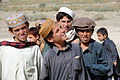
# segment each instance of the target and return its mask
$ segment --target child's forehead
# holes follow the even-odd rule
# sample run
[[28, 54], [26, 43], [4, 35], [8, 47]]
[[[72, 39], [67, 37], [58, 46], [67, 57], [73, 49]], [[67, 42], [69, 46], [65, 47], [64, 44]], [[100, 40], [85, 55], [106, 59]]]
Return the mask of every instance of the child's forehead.
[[55, 23], [52, 30], [56, 30], [56, 29], [60, 28], [60, 25], [57, 23]]
[[96, 34], [103, 34], [99, 32], [99, 33]]
[[33, 34], [29, 33], [28, 32], [28, 36], [35, 36]]
[[103, 36], [103, 34], [99, 32], [99, 33], [96, 34], [98, 35]]

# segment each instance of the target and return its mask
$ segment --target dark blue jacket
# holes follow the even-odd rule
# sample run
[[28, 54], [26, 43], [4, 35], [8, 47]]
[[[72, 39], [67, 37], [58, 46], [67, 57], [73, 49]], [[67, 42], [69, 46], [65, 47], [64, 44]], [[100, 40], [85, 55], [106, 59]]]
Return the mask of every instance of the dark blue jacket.
[[118, 59], [119, 57], [116, 46], [114, 42], [108, 38], [105, 40], [104, 39], [103, 45], [105, 48], [106, 53], [107, 52], [108, 63], [110, 67], [110, 73], [109, 71], [108, 76], [111, 76], [113, 73], [113, 69], [114, 67], [113, 62], [117, 62], [118, 64]]
[[101, 80], [105, 80], [104, 77], [101, 76], [106, 76], [109, 71], [110, 67], [108, 66], [106, 54], [102, 45], [94, 40], [92, 38], [89, 43], [88, 49], [83, 52], [81, 47], [81, 53], [82, 53], [85, 64], [85, 65], [87, 68], [91, 76], [92, 80], [99, 80], [97, 79]]

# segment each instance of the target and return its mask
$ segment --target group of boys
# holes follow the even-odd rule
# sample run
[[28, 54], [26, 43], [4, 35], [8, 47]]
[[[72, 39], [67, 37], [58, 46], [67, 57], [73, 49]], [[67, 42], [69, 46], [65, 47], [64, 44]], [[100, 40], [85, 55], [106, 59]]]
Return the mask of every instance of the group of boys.
[[[101, 41], [105, 41], [101, 44], [97, 42], [93, 39], [91, 37], [94, 31], [96, 24], [92, 19], [86, 18], [85, 17], [81, 18], [74, 19], [75, 14], [72, 10], [66, 7], [61, 7], [56, 16], [56, 22], [49, 18], [43, 23], [39, 31], [39, 34], [50, 47], [50, 48], [42, 57], [40, 49], [38, 46], [31, 42], [27, 42], [27, 37], [28, 33], [29, 23], [26, 19], [23, 13], [13, 15], [7, 18], [6, 21], [7, 24], [9, 29], [9, 32], [13, 34], [13, 40], [10, 42], [1, 42], [0, 45], [0, 79], [3, 80], [111, 80], [113, 75], [115, 80], [120, 80], [119, 74], [120, 70], [120, 68], [115, 69], [117, 65], [118, 67], [118, 60], [119, 58], [116, 47], [113, 41], [108, 38], [108, 33], [106, 29], [105, 28], [101, 28], [97, 31], [98, 39]], [[11, 44], [6, 44], [6, 43], [10, 43]]]

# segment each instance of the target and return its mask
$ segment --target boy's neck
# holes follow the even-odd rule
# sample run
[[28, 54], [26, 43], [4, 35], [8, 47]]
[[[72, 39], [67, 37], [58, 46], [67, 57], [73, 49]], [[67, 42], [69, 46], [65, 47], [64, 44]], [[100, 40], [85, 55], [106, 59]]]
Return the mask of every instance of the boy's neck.
[[104, 41], [109, 37], [107, 37], [105, 38], [104, 39], [103, 41]]
[[87, 48], [88, 50], [89, 44], [87, 44], [81, 43], [81, 47], [83, 51], [84, 52]]
[[54, 43], [56, 47], [60, 50], [65, 50], [66, 46], [65, 42], [61, 43]]

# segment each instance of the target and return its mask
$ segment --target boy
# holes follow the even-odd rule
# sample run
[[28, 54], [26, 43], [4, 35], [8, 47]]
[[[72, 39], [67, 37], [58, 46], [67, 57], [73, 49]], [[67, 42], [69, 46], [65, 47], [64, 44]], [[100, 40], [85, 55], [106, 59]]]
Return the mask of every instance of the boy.
[[[46, 52], [47, 51], [50, 49], [49, 45], [44, 42], [45, 44], [44, 43], [44, 48], [42, 54], [43, 56]], [[37, 27], [40, 31], [41, 25], [46, 21], [44, 20], [39, 21], [41, 22], [37, 22], [35, 23], [36, 29]], [[41, 40], [44, 40], [42, 39], [44, 38], [40, 37]]]
[[85, 65], [87, 68], [91, 78], [91, 80], [107, 80], [106, 77], [107, 73], [109, 70], [109, 66], [107, 64], [106, 56], [103, 47], [100, 43], [97, 42], [93, 39], [91, 37], [94, 31], [94, 29], [96, 25], [94, 21], [88, 18], [79, 18], [75, 20], [74, 20], [72, 24], [72, 27], [74, 27], [78, 36], [79, 36], [80, 42], [80, 47], [81, 53], [83, 57], [83, 59], [85, 63]]
[[[6, 22], [8, 26], [9, 32], [13, 35], [14, 35], [11, 43], [9, 41], [8, 43], [7, 42], [3, 42], [3, 45], [6, 45], [4, 46], [0, 46], [0, 69], [1, 73], [0, 71], [1, 77], [0, 75], [0, 80], [38, 80], [40, 73], [41, 66], [42, 62], [42, 58], [40, 50], [38, 46], [36, 45], [30, 45], [30, 43], [26, 44], [27, 38], [27, 34], [28, 36], [27, 32], [29, 27], [29, 23], [26, 19], [25, 15], [22, 13], [18, 13], [20, 14], [15, 14], [7, 18], [6, 17]], [[11, 44], [9, 44], [8, 44], [9, 43]]]
[[28, 35], [27, 38], [29, 42], [36, 42], [34, 43], [38, 44], [39, 48], [40, 46], [41, 54], [43, 52], [45, 43], [44, 40], [41, 39], [40, 41], [39, 29], [35, 27], [31, 27], [28, 31]]
[[58, 23], [59, 23], [62, 28], [63, 30], [64, 28], [67, 38], [67, 40], [65, 41], [75, 43], [79, 43], [79, 40], [77, 36], [74, 28], [70, 26], [72, 25], [71, 24], [73, 20], [75, 15], [73, 11], [70, 9], [66, 7], [61, 7], [58, 12], [56, 16], [56, 19]]
[[79, 45], [75, 44], [70, 44], [64, 41], [67, 39], [67, 38], [65, 34], [65, 32], [58, 23], [56, 23], [52, 20], [51, 19], [47, 19], [43, 24], [39, 32], [41, 36], [42, 36], [47, 43], [48, 44], [51, 46], [51, 49], [48, 51], [47, 52], [44, 56], [43, 64], [42, 68], [42, 72], [40, 76], [40, 79], [38, 80], [90, 80], [89, 76], [85, 68], [82, 58], [80, 54]]
[[120, 80], [120, 77], [119, 79], [118, 75], [115, 70], [117, 70], [118, 72], [119, 70], [120, 72], [119, 68], [120, 69], [119, 67], [118, 71], [116, 68], [118, 63], [118, 61], [119, 57], [115, 43], [113, 41], [109, 39], [108, 34], [108, 33], [107, 29], [103, 28], [101, 28], [97, 30], [97, 34], [98, 38], [99, 41], [103, 41], [102, 45], [104, 46], [107, 53], [108, 61], [108, 63], [110, 67], [110, 72], [108, 74], [108, 80], [112, 80], [112, 76], [114, 76], [114, 80]]

